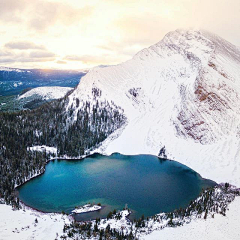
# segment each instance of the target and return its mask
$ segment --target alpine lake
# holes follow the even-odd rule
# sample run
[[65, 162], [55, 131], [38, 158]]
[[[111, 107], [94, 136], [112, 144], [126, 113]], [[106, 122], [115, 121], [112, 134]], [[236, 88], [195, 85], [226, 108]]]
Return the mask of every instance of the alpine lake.
[[106, 156], [98, 154], [94, 154], [81, 160], [53, 160], [48, 163], [46, 167], [46, 171], [41, 175], [29, 181], [17, 188], [18, 195], [21, 201], [32, 208], [45, 212], [63, 212], [70, 213], [77, 206], [81, 206], [88, 203], [95, 204], [101, 203], [102, 209], [97, 211], [78, 214], [73, 214], [76, 221], [85, 221], [98, 218], [105, 218], [111, 210], [121, 210], [127, 206], [132, 212], [129, 217], [131, 220], [140, 218], [142, 215], [146, 216], [152, 216], [161, 212], [169, 212], [179, 208], [187, 207], [191, 200], [195, 200], [199, 195], [203, 189], [216, 185], [216, 183], [210, 180], [204, 179], [196, 172], [186, 166], [174, 161], [159, 158], [152, 155], [133, 155], [129, 156], [115, 153], [110, 156]]

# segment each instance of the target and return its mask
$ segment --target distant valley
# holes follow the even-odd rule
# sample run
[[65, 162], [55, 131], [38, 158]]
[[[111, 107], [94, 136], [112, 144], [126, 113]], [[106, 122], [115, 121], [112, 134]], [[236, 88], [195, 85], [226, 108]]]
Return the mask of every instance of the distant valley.
[[[41, 95], [39, 90], [36, 91], [40, 94], [35, 94], [29, 95], [25, 98], [20, 96], [29, 91], [39, 87], [49, 87], [44, 89], [43, 95], [48, 92], [52, 92], [54, 87], [59, 87], [57, 92], [60, 93], [62, 88], [62, 93], [66, 94], [67, 88], [74, 88], [79, 82], [81, 78], [85, 75], [87, 71], [83, 70], [82, 71], [66, 70], [61, 70], [27, 69], [20, 69], [12, 68], [0, 67], [0, 111], [12, 111], [26, 109], [33, 109], [40, 106], [45, 103], [54, 99], [58, 99], [59, 97], [55, 95], [47, 98]], [[64, 95], [60, 94], [61, 98]]]

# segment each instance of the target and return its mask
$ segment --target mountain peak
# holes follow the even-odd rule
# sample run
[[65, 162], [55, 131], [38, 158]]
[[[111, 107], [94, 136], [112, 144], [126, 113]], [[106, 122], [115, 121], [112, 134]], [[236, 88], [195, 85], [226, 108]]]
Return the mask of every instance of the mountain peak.
[[[98, 101], [100, 105], [106, 101], [110, 102], [123, 109], [127, 120], [126, 127], [118, 132], [110, 139], [106, 140], [103, 147], [105, 153], [120, 152], [126, 154], [148, 153], [157, 154], [164, 145], [169, 157], [174, 158], [200, 172], [203, 176], [218, 179], [219, 173], [216, 164], [220, 159], [228, 168], [225, 181], [231, 179], [235, 164], [228, 164], [228, 160], [232, 157], [232, 163], [236, 160], [238, 153], [225, 146], [239, 146], [240, 132], [240, 108], [239, 104], [240, 94], [240, 50], [233, 45], [220, 37], [204, 30], [188, 29], [178, 29], [169, 33], [159, 42], [139, 52], [130, 60], [121, 64], [104, 68], [98, 68], [91, 71], [82, 79], [78, 87], [70, 96], [69, 106], [74, 105], [77, 97], [89, 101]], [[239, 176], [235, 174], [234, 181], [239, 181]], [[95, 91], [101, 93], [96, 99]], [[216, 170], [212, 172], [212, 165], [216, 166]], [[232, 137], [228, 143], [228, 136]]]
[[190, 55], [196, 59], [199, 59], [203, 64], [208, 62], [209, 60], [214, 54], [219, 53], [227, 56], [234, 59], [236, 61], [240, 62], [240, 49], [234, 45], [215, 34], [203, 29], [177, 29], [166, 34], [161, 41], [149, 47], [142, 50], [136, 54], [133, 58], [139, 58], [142, 60], [146, 60], [150, 57], [151, 58], [158, 55], [164, 57], [179, 54], [185, 57], [189, 57]]
[[151, 59], [154, 55], [157, 56], [165, 57], [174, 55], [179, 54], [185, 57], [190, 55], [194, 56], [202, 61], [206, 61], [214, 50], [214, 45], [212, 41], [206, 37], [204, 33], [200, 30], [184, 29], [177, 29], [177, 30], [170, 32], [164, 36], [162, 40], [148, 48], [146, 48], [136, 54], [133, 58], [139, 58], [145, 61], [150, 55]]

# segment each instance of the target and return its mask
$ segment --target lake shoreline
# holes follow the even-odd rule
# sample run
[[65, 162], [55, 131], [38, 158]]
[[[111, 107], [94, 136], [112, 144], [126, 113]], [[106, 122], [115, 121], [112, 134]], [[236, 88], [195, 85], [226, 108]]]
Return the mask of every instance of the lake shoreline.
[[[35, 175], [22, 185], [18, 186], [15, 190], [18, 197], [22, 196], [21, 200], [28, 206], [36, 206], [32, 208], [47, 213], [57, 213], [66, 212], [70, 215], [75, 206], [82, 206], [89, 202], [91, 203], [98, 202], [109, 207], [97, 214], [84, 215], [82, 218], [78, 218], [79, 221], [86, 221], [90, 219], [101, 218], [106, 218], [109, 212], [115, 209], [120, 210], [127, 203], [134, 212], [132, 218], [139, 219], [143, 214], [148, 218], [160, 212], [169, 212], [179, 207], [185, 207], [191, 201], [197, 198], [201, 190], [197, 186], [201, 186], [203, 178], [199, 179], [196, 172], [184, 165], [175, 161], [169, 161], [154, 155], [142, 154], [128, 156], [115, 153], [110, 156], [102, 155], [98, 153], [94, 153], [87, 156], [83, 156], [80, 158], [67, 158], [65, 157], [48, 159], [47, 164], [52, 162], [48, 168], [45, 167], [40, 173]], [[40, 179], [31, 183], [19, 190], [24, 184], [44, 173], [48, 169], [48, 174]], [[179, 189], [185, 189], [189, 189], [176, 200], [172, 200]], [[162, 191], [169, 187], [172, 189], [176, 189], [165, 196]], [[156, 189], [156, 183], [164, 184], [166, 175], [168, 184]], [[152, 207], [145, 204], [148, 201], [151, 197]], [[153, 177], [149, 182], [149, 173], [153, 171]], [[59, 198], [59, 194], [62, 195], [64, 191], [66, 198]], [[89, 161], [82, 161], [90, 155]], [[154, 196], [152, 188], [158, 191]], [[143, 197], [138, 198], [143, 190]], [[66, 191], [75, 186], [71, 192]], [[211, 186], [206, 182], [206, 187]], [[58, 161], [53, 163], [53, 159]], [[92, 182], [91, 178], [96, 179]], [[63, 188], [56, 186], [65, 186]], [[38, 191], [33, 189], [37, 187]], [[96, 191], [93, 195], [90, 193]], [[169, 205], [169, 199], [172, 203]], [[52, 189], [56, 189], [53, 193]], [[186, 180], [191, 178], [191, 181]]]
[[[116, 152], [109, 154], [100, 153], [93, 150], [88, 154], [84, 155], [80, 155], [77, 157], [71, 157], [66, 155], [60, 156], [52, 157], [46, 160], [46, 164], [43, 168], [39, 170], [41, 172], [33, 175], [34, 176], [28, 177], [27, 177], [26, 181], [18, 185], [15, 184], [15, 189], [19, 188], [20, 187], [24, 184], [37, 177], [40, 176], [45, 173], [45, 168], [48, 163], [53, 161], [56, 160], [70, 161], [73, 160], [84, 160], [85, 158], [92, 157], [98, 155], [109, 157], [116, 154], [120, 154], [123, 156], [133, 156], [144, 155], [148, 155], [156, 157], [161, 161], [169, 161], [176, 162], [190, 169], [195, 172], [196, 171], [182, 163], [175, 160], [162, 157], [152, 154], [137, 154], [127, 155]], [[213, 181], [215, 180], [207, 179], [209, 178], [204, 178], [202, 179], [209, 180]], [[202, 178], [202, 177], [197, 171], [196, 173]], [[37, 151], [35, 150], [28, 150], [31, 151]], [[96, 148], [98, 148], [97, 146]]]

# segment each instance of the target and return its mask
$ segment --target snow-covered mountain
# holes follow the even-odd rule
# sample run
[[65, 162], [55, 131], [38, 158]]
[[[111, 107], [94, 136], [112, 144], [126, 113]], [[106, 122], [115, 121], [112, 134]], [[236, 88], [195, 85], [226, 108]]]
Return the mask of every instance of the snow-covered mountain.
[[[161, 41], [154, 45], [137, 53], [132, 59], [119, 65], [92, 69], [81, 81], [77, 88], [69, 97], [69, 106], [74, 105], [77, 110], [75, 98], [102, 102], [106, 100], [112, 102], [124, 109], [127, 121], [124, 127], [118, 130], [106, 139], [98, 151], [107, 154], [118, 152], [125, 154], [135, 154], [146, 153], [158, 155], [160, 149], [165, 146], [167, 157], [178, 161], [194, 169], [204, 177], [220, 182], [227, 181], [240, 186], [240, 180], [240, 93], [240, 49], [221, 38], [206, 31], [184, 30], [177, 30], [167, 34]], [[100, 89], [101, 94], [92, 94]]]
[[56, 86], [52, 87], [48, 86], [50, 87], [37, 87], [30, 90], [26, 89], [26, 92], [20, 95], [18, 95], [7, 97], [3, 97], [1, 98], [0, 107], [0, 111], [16, 111], [26, 109], [33, 109], [37, 108], [42, 105], [53, 100], [62, 98], [70, 91], [74, 89], [70, 87], [62, 87]]
[[19, 99], [35, 97], [40, 98], [43, 100], [47, 100], [58, 99], [63, 98], [67, 93], [68, 92], [74, 88], [66, 87], [61, 87], [55, 86], [53, 87], [39, 87], [32, 89], [21, 95], [17, 98]]
[[25, 70], [16, 68], [12, 68], [1, 66], [0, 67], [0, 71], [13, 72], [31, 72], [29, 70]]

